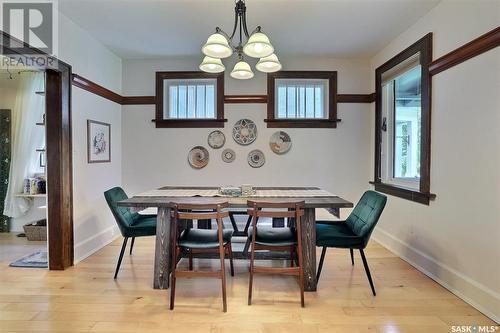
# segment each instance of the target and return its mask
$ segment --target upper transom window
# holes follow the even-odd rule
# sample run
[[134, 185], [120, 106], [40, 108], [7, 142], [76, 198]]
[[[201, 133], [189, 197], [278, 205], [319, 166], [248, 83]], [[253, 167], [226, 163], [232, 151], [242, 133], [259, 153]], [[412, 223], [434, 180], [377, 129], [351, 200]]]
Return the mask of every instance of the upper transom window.
[[224, 78], [223, 74], [213, 74], [201, 72], [156, 72], [156, 127], [223, 127], [225, 122], [224, 115]]
[[163, 114], [165, 119], [216, 119], [216, 100], [217, 96], [216, 87], [217, 79], [189, 79], [183, 80], [173, 79], [164, 81], [164, 93]]
[[273, 73], [268, 73], [268, 100], [267, 109], [268, 109], [266, 122], [268, 127], [275, 127], [288, 128], [292, 127], [303, 128], [328, 127], [335, 128], [338, 120], [337, 115], [337, 72], [333, 71], [280, 71]]
[[275, 82], [275, 90], [277, 93], [277, 98], [275, 98], [275, 119], [323, 119], [328, 118], [327, 106], [328, 104], [328, 80], [324, 79], [277, 79]]

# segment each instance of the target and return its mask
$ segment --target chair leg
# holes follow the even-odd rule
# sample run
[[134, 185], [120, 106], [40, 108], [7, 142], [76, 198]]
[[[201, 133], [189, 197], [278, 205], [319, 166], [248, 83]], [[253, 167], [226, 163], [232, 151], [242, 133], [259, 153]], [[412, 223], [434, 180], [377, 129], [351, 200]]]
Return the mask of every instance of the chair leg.
[[254, 244], [251, 244], [251, 250], [250, 267], [249, 272], [250, 270], [249, 279], [249, 284], [248, 301], [248, 305], [251, 305], [252, 299], [252, 293], [253, 281], [254, 263]]
[[128, 238], [129, 237], [125, 237], [123, 242], [119, 257], [115, 272], [114, 277], [114, 279], [116, 279], [120, 268], [124, 253], [127, 244]]
[[135, 241], [135, 237], [132, 237], [130, 250], [129, 255], [132, 255], [133, 248]]
[[376, 296], [376, 294], [374, 286], [370, 272], [368, 265], [363, 249], [360, 249], [360, 252], [364, 266], [366, 273], [367, 276], [372, 290], [373, 296]]
[[171, 273], [170, 302], [170, 310], [174, 310], [175, 298], [176, 278], [176, 273], [175, 275], [177, 263], [177, 258], [178, 248], [176, 248], [176, 244], [172, 244], [174, 245], [174, 251], [172, 251], [172, 257], [171, 269]]
[[297, 249], [297, 253], [299, 269], [299, 281], [300, 289], [301, 303], [301, 307], [305, 307], [304, 292], [304, 271], [303, 264], [302, 249], [301, 242], [299, 242], [299, 245]]
[[325, 257], [326, 253], [327, 247], [323, 247], [318, 268], [317, 273], [316, 279], [318, 284], [319, 280], [321, 273]]
[[219, 251], [221, 267], [221, 271], [222, 287], [223, 307], [223, 312], [227, 312], [227, 304], [226, 289], [226, 285], [225, 266], [225, 257], [224, 259], [225, 251], [221, 244]]
[[294, 254], [296, 249], [294, 247], [290, 252], [290, 267], [294, 267]]
[[228, 253], [230, 264], [230, 270], [231, 276], [234, 276], [234, 272], [233, 257], [232, 246], [230, 241], [227, 245]]
[[188, 252], [189, 269], [191, 272], [193, 269], [193, 254], [192, 249], [189, 249]]
[[350, 253], [352, 265], [354, 266], [354, 257], [353, 250], [354, 249], [350, 248]]

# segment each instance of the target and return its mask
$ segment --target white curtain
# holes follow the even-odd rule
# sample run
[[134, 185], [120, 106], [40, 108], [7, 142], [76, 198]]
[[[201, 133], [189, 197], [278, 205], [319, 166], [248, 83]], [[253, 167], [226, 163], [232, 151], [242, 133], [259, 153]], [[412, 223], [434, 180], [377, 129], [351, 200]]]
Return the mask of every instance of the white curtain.
[[44, 91], [44, 77], [43, 73], [22, 73], [19, 77], [19, 82], [14, 107], [12, 111], [12, 132], [11, 161], [9, 179], [3, 215], [15, 218], [22, 216], [30, 209], [30, 201], [15, 196], [23, 191], [24, 178], [33, 177], [35, 173], [40, 172], [39, 159], [39, 155], [35, 150], [45, 147], [45, 130], [35, 124], [41, 121], [44, 113], [45, 105], [45, 98], [34, 93], [38, 91]]

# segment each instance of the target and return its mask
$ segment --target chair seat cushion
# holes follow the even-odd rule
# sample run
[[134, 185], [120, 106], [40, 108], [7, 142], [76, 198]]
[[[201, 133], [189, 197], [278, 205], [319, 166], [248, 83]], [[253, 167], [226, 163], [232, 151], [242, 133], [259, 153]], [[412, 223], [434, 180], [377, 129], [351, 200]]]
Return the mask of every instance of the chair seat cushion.
[[[286, 227], [273, 228], [269, 227], [257, 227], [256, 240], [256, 244], [260, 245], [269, 246], [288, 246], [297, 244], [296, 237], [294, 230], [290, 228]], [[248, 232], [248, 236], [251, 241], [253, 230], [251, 227]]]
[[[178, 242], [178, 246], [187, 248], [202, 249], [215, 248], [219, 247], [218, 230], [196, 229], [187, 229], [182, 232]], [[233, 231], [226, 228], [223, 232], [223, 239], [224, 245], [230, 242], [232, 237]]]
[[316, 224], [316, 245], [322, 247], [352, 248], [364, 248], [364, 238], [358, 236], [351, 231], [347, 224], [343, 222], [327, 224]]
[[140, 215], [133, 221], [132, 225], [128, 226], [124, 231], [126, 237], [135, 237], [148, 236], [152, 236], [156, 235], [156, 225], [157, 219], [156, 215]]

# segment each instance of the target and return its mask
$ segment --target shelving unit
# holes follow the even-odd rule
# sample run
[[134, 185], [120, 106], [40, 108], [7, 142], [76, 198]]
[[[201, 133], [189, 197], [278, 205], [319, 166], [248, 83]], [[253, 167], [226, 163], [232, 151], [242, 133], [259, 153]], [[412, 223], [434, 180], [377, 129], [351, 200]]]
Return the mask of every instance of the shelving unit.
[[33, 199], [36, 198], [46, 198], [47, 195], [45, 194], [29, 194], [19, 193], [21, 194], [17, 194], [14, 196], [21, 198]]

